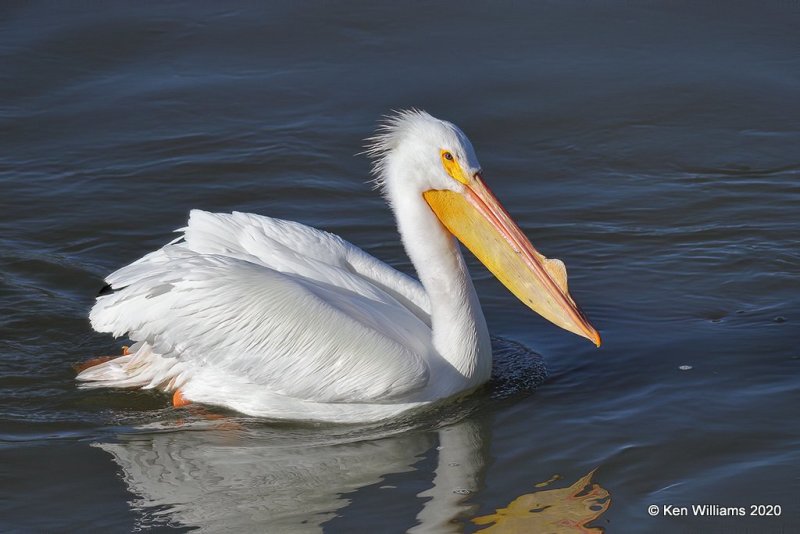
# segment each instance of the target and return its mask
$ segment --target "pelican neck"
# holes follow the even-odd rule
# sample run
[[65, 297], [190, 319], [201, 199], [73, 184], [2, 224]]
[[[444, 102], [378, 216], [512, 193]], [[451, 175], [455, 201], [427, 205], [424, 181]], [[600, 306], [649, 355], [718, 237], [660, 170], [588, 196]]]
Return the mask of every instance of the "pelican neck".
[[421, 195], [404, 195], [392, 204], [402, 241], [430, 301], [433, 344], [438, 353], [463, 377], [463, 383], [458, 385], [458, 391], [480, 385], [489, 379], [491, 372], [491, 345], [485, 319], [474, 286], [457, 240], [440, 222]]

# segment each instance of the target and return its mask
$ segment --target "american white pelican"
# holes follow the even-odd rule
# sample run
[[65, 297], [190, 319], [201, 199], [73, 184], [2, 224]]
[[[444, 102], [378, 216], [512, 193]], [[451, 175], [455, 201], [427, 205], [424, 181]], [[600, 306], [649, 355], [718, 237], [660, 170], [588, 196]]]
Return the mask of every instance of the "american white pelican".
[[127, 337], [135, 343], [120, 357], [85, 369], [76, 377], [88, 387], [141, 387], [174, 392], [173, 403], [195, 402], [226, 407], [250, 415], [276, 419], [346, 422], [376, 421], [474, 389], [490, 379], [492, 356], [488, 329], [456, 237], [521, 301], [553, 323], [600, 345], [600, 338], [568, 293], [565, 264], [539, 254], [483, 182], [473, 147], [459, 127], [414, 109], [392, 115], [370, 141], [368, 152], [375, 160], [376, 180], [394, 213], [403, 244], [419, 275], [419, 283], [336, 236], [301, 224], [244, 213], [217, 214], [193, 210], [182, 237], [111, 274], [89, 317], [95, 330]]

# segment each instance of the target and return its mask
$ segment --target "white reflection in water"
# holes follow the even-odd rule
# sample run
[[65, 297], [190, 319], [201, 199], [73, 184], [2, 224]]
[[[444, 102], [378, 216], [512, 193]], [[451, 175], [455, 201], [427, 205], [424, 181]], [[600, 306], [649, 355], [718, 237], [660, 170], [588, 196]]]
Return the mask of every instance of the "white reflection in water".
[[282, 430], [265, 427], [244, 432], [231, 427], [217, 430], [182, 430], [120, 436], [120, 442], [94, 444], [112, 455], [121, 468], [126, 485], [137, 497], [131, 506], [142, 513], [141, 527], [162, 523], [199, 528], [203, 531], [261, 531], [287, 533], [321, 532], [323, 524], [352, 501], [347, 494], [381, 481], [386, 475], [410, 471], [425, 453], [433, 450], [438, 435], [437, 465], [431, 487], [420, 494], [418, 525], [413, 529], [414, 533], [459, 531], [459, 525], [451, 520], [469, 513], [468, 495], [476, 491], [484, 457], [483, 444], [477, 423], [467, 420], [432, 432], [412, 431], [391, 436], [369, 435], [342, 436], [327, 442], [310, 442], [303, 432], [290, 437], [280, 435]]

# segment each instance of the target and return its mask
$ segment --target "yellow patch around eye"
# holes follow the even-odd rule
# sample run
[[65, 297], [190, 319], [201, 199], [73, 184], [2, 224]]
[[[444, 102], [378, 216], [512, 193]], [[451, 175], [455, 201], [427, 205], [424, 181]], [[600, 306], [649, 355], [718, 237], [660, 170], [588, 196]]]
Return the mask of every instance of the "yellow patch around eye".
[[452, 154], [446, 150], [441, 150], [440, 153], [442, 163], [447, 173], [454, 179], [464, 184], [468, 184], [468, 177]]

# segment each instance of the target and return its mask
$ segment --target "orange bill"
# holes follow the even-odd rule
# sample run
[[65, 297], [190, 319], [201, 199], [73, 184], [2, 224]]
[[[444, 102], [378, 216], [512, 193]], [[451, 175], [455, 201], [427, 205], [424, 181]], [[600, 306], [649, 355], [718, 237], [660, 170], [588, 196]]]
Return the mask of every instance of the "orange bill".
[[566, 267], [560, 260], [547, 258], [537, 251], [484, 183], [478, 174], [464, 184], [464, 193], [445, 190], [428, 190], [423, 195], [426, 201], [445, 227], [455, 236], [519, 299], [540, 315], [558, 326], [590, 340], [599, 347], [601, 343], [600, 335], [580, 310], [568, 292]]

